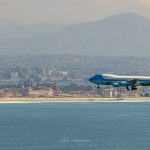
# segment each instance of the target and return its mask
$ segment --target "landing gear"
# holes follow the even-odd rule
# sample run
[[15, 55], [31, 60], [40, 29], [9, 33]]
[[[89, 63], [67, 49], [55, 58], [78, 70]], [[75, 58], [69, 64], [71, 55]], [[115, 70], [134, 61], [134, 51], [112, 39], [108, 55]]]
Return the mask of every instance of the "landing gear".
[[130, 90], [128, 86], [126, 88], [128, 92]]
[[100, 89], [100, 85], [98, 85], [98, 89]]
[[[132, 92], [133, 91], [136, 91], [138, 89], [135, 87], [131, 87]], [[131, 91], [130, 90], [128, 86], [126, 87], [127, 91]]]
[[135, 87], [131, 87], [131, 90], [135, 90], [134, 91], [138, 89]]

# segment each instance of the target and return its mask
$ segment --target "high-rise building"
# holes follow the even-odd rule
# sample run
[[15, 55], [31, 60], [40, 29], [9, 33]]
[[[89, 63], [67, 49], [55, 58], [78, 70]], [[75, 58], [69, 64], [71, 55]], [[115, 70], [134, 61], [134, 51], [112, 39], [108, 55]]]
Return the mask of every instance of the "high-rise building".
[[22, 72], [24, 76], [30, 76], [31, 75], [31, 71], [30, 67], [26, 66], [25, 66], [23, 67], [22, 68]]
[[48, 76], [52, 76], [52, 72], [54, 72], [52, 70], [48, 70]]
[[11, 73], [11, 81], [14, 82], [18, 81], [19, 77], [18, 79], [18, 73], [16, 71], [15, 73]]
[[42, 77], [46, 77], [47, 75], [46, 70], [44, 66], [40, 67], [38, 69], [38, 74]]

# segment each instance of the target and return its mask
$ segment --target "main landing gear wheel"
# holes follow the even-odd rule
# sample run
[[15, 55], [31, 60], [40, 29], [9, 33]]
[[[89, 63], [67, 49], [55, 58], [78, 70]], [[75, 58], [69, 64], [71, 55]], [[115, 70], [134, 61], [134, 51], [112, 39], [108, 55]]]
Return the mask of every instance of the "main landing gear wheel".
[[126, 87], [127, 91], [131, 90], [129, 88], [129, 87]]
[[135, 87], [131, 87], [131, 90], [135, 90], [134, 91], [138, 89]]

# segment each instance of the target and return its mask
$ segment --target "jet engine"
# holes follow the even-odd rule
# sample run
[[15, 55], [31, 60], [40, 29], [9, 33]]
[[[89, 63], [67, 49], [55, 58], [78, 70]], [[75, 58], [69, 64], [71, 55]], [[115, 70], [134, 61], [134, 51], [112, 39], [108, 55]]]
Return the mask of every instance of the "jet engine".
[[126, 81], [121, 81], [123, 82], [113, 83], [113, 87], [119, 87], [126, 86], [124, 87], [128, 86], [128, 83]]
[[116, 87], [120, 87], [122, 86], [118, 83], [113, 83], [113, 85], [111, 86]]
[[128, 83], [125, 81], [121, 81], [123, 82], [119, 82], [120, 86], [128, 86]]

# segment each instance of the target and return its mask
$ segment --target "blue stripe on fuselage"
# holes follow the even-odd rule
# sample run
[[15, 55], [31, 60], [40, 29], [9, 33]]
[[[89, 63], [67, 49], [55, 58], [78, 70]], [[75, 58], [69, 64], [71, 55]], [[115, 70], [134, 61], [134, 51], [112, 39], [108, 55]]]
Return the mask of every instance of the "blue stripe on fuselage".
[[103, 75], [95, 75], [95, 76], [89, 79], [89, 81], [96, 84], [100, 84], [102, 82], [106, 82], [110, 80], [108, 80], [103, 78]]

